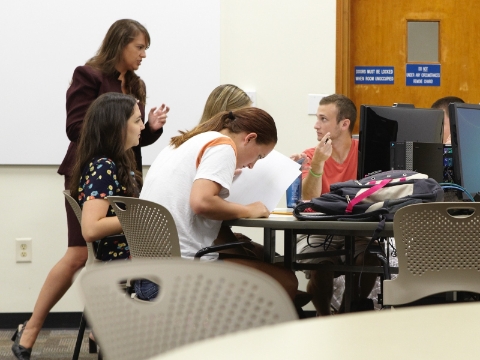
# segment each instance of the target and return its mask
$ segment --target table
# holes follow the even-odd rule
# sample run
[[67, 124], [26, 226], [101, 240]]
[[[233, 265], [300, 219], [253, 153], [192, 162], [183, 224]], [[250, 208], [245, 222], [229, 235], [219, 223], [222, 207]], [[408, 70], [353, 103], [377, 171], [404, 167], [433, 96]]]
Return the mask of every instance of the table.
[[353, 359], [368, 360], [379, 357], [391, 360], [420, 359], [459, 359], [476, 357], [478, 353], [478, 319], [480, 315], [480, 302], [414, 307], [392, 310], [373, 311], [307, 319], [253, 329], [191, 344], [157, 356], [151, 360], [207, 359], [211, 360], [222, 359], [236, 360], [245, 359]]
[[[378, 222], [332, 221], [299, 221], [292, 215], [270, 215], [270, 218], [254, 218], [250, 219], [244, 218], [222, 222], [228, 226], [251, 227], [264, 228], [264, 239], [265, 261], [272, 263], [279, 261], [283, 261], [285, 265], [293, 270], [317, 269], [332, 270], [345, 272], [345, 311], [350, 311], [350, 301], [352, 293], [353, 273], [360, 270], [364, 272], [382, 273], [384, 268], [377, 266], [366, 266], [360, 268], [354, 265], [355, 242], [354, 236], [371, 236], [378, 225]], [[345, 235], [345, 250], [317, 253], [296, 255], [296, 238], [297, 234]], [[345, 265], [318, 264], [306, 264], [298, 263], [297, 260], [318, 257], [318, 253], [324, 256], [345, 255]], [[284, 232], [284, 257], [275, 256], [276, 241], [275, 230], [280, 230]], [[393, 222], [387, 222], [384, 229], [379, 235], [383, 237], [393, 237]], [[391, 273], [397, 273], [399, 269], [391, 268]]]

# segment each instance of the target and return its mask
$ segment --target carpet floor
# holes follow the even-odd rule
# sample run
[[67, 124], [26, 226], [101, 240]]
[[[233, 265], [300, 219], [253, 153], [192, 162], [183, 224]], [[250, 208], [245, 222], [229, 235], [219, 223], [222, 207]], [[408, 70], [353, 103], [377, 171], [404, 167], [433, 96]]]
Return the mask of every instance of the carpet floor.
[[[33, 349], [32, 356], [32, 360], [68, 360], [72, 359], [75, 344], [78, 332], [78, 330], [46, 329], [41, 331]], [[10, 330], [0, 330], [0, 359], [4, 360], [14, 360], [15, 358], [10, 350], [13, 343], [11, 339], [14, 333], [14, 329]], [[79, 360], [92, 360], [97, 359], [97, 354], [89, 354], [88, 349], [88, 331], [86, 331], [83, 340]]]

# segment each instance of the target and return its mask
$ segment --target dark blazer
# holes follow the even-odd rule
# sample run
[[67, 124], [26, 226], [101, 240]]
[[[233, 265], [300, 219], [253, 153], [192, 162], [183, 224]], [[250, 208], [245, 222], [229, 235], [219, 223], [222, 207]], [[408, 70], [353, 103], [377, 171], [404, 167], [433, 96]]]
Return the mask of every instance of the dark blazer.
[[[120, 74], [118, 72], [112, 75], [103, 74], [101, 71], [85, 65], [77, 67], [74, 72], [71, 85], [67, 91], [66, 96], [66, 109], [67, 113], [66, 126], [66, 132], [70, 142], [67, 152], [58, 170], [58, 174], [71, 176], [76, 158], [77, 141], [78, 141], [83, 123], [84, 117], [90, 104], [100, 95], [109, 92], [122, 92], [121, 87], [121, 81], [117, 79]], [[147, 122], [144, 129], [141, 134], [140, 144], [133, 148], [135, 155], [137, 164], [137, 168], [141, 173], [142, 167], [141, 146], [146, 146], [155, 142], [163, 132], [163, 127], [155, 133], [151, 131]], [[139, 104], [143, 122], [145, 122], [145, 105]]]

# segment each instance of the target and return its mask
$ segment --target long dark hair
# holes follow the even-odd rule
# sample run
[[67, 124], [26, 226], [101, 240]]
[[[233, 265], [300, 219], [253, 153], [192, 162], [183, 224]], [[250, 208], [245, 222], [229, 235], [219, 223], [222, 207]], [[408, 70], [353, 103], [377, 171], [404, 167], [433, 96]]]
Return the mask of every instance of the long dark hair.
[[[78, 194], [79, 180], [86, 165], [95, 157], [101, 156], [109, 158], [115, 163], [117, 170], [117, 178], [120, 184], [126, 188], [126, 195], [131, 196], [137, 195], [142, 184], [141, 174], [136, 170], [136, 163], [134, 154], [132, 149], [125, 150], [125, 144], [127, 133], [126, 131], [128, 119], [133, 115], [136, 99], [132, 96], [119, 93], [110, 92], [99, 96], [90, 106], [85, 117], [77, 148], [77, 156], [73, 172], [72, 181], [70, 186], [72, 197], [77, 198]], [[135, 178], [130, 174], [134, 170]]]
[[[88, 60], [85, 64], [101, 71], [106, 74], [111, 75], [117, 73], [116, 66], [121, 62], [124, 48], [131, 42], [141, 33], [145, 36], [147, 49], [150, 45], [150, 37], [148, 32], [144, 26], [137, 21], [129, 19], [123, 19], [117, 21], [111, 25], [104, 38], [102, 43], [95, 56]], [[135, 72], [128, 70], [125, 75], [124, 82], [127, 93], [134, 95], [142, 104], [146, 104], [146, 95], [145, 84]]]
[[189, 131], [179, 131], [181, 135], [177, 136], [171, 138], [170, 144], [176, 148], [194, 136], [209, 131], [220, 131], [227, 128], [231, 133], [237, 134], [242, 132], [253, 133], [257, 134], [256, 142], [259, 144], [276, 144], [278, 139], [276, 126], [272, 117], [266, 111], [253, 107], [248, 107], [229, 112], [225, 111], [217, 114], [207, 121], [198, 125], [193, 129]]

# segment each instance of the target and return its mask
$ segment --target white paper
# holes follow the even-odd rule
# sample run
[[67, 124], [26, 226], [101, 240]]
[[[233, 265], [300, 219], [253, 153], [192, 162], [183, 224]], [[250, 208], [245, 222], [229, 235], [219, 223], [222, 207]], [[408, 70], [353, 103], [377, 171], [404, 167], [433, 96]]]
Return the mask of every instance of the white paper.
[[251, 169], [245, 168], [234, 180], [227, 201], [239, 203], [245, 205], [260, 201], [265, 204], [269, 211], [273, 211], [283, 195], [285, 194], [286, 190], [291, 184], [300, 174], [300, 165], [286, 156], [273, 149], [268, 156], [256, 162], [255, 166]]

